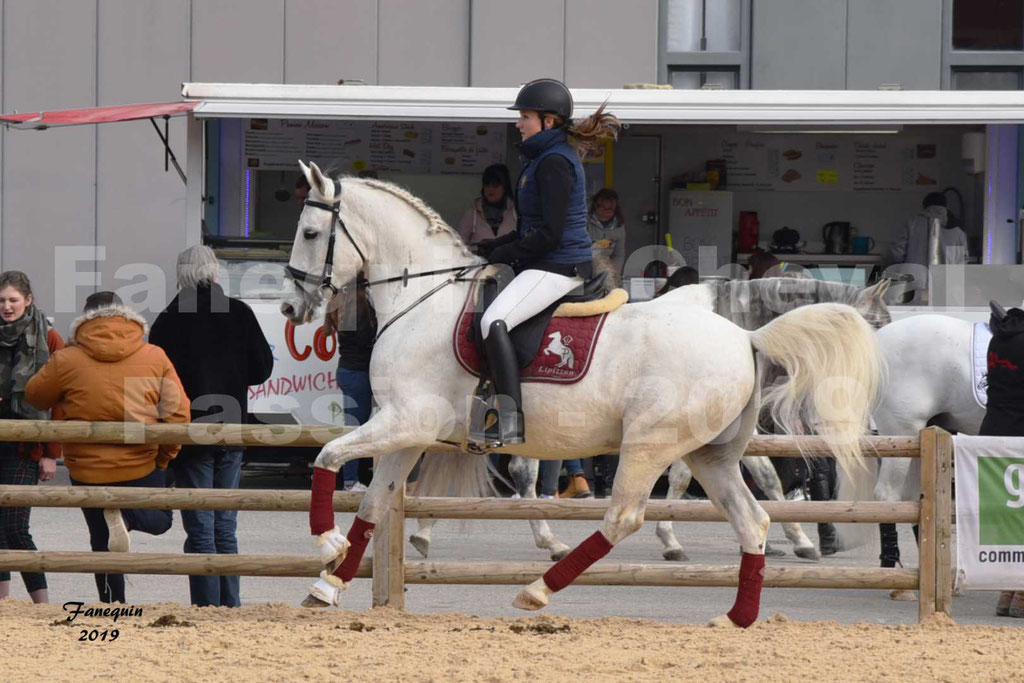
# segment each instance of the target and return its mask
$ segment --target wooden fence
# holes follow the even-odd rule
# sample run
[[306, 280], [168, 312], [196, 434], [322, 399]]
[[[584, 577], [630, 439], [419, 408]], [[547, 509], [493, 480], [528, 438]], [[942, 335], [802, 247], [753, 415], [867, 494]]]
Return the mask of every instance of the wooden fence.
[[[762, 502], [773, 522], [919, 523], [920, 527], [920, 560], [918, 569], [899, 568], [804, 566], [766, 566], [765, 587], [918, 589], [920, 619], [939, 611], [950, 614], [952, 590], [951, 547], [952, 437], [934, 426], [922, 431], [918, 437], [872, 437], [865, 440], [865, 456], [921, 458], [921, 499], [916, 502]], [[405, 584], [528, 584], [551, 566], [543, 562], [441, 562], [404, 560], [406, 518], [594, 520], [602, 519], [608, 500], [517, 500], [493, 498], [406, 498], [403, 488], [397, 492], [385, 521], [377, 526], [372, 557], [362, 562], [356, 577], [373, 579], [373, 604], [403, 607]], [[284, 425], [202, 425], [64, 422], [0, 420], [0, 440], [76, 443], [161, 443], [299, 446], [321, 445], [347, 431], [343, 428]], [[165, 553], [109, 553], [0, 550], [0, 571], [273, 576], [317, 576], [323, 568], [313, 556], [169, 554]], [[309, 511], [310, 493], [305, 491], [28, 486], [0, 486], [0, 506], [242, 510], [257, 511]], [[739, 566], [616, 563], [602, 560], [577, 579], [577, 585], [736, 586]], [[645, 521], [725, 521], [724, 517], [707, 501], [649, 501]], [[800, 454], [793, 437], [754, 436], [746, 456], [794, 457]], [[362, 495], [338, 492], [333, 499], [335, 512], [356, 512]]]

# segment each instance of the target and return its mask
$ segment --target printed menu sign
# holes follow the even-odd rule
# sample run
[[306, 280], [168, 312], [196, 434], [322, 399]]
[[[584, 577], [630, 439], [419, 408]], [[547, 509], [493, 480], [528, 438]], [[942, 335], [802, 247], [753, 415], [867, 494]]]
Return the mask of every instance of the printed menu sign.
[[506, 153], [506, 125], [493, 123], [374, 122], [358, 121], [255, 119], [250, 119], [244, 129], [243, 162], [246, 167], [267, 170], [296, 170], [298, 159], [345, 173], [355, 173], [369, 169], [386, 172], [421, 173], [481, 173], [489, 164], [505, 162]]

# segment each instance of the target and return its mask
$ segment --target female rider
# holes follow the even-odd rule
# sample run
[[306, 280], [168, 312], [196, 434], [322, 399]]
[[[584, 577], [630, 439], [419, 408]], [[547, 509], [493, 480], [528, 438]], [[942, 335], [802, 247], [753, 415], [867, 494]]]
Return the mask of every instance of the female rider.
[[505, 236], [479, 243], [478, 250], [492, 263], [511, 265], [516, 276], [482, 314], [481, 331], [499, 405], [497, 429], [493, 435], [496, 443], [523, 443], [525, 439], [518, 361], [508, 332], [584, 283], [592, 274], [591, 243], [587, 230], [587, 209], [585, 181], [581, 158], [599, 147], [601, 137], [616, 137], [619, 127], [618, 119], [600, 109], [579, 124], [571, 121], [573, 102], [567, 86], [555, 79], [538, 79], [524, 85], [510, 109], [520, 112], [516, 126], [522, 135], [520, 149], [524, 164], [516, 186], [517, 230]]

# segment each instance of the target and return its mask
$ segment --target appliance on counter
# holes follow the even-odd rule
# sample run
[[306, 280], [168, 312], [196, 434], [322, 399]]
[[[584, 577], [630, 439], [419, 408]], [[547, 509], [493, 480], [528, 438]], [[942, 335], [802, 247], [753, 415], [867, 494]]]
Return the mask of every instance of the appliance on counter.
[[670, 194], [669, 222], [668, 226], [674, 248], [680, 252], [686, 265], [697, 268], [702, 276], [715, 274], [719, 268], [729, 262], [731, 255], [733, 224], [733, 193], [725, 191], [673, 190]]
[[745, 211], [740, 211], [738, 220], [737, 249], [737, 253], [749, 253], [753, 251], [757, 248], [759, 237], [759, 223], [757, 212]]
[[825, 246], [824, 251], [829, 254], [843, 254], [850, 253], [853, 228], [849, 222], [841, 221], [834, 221], [824, 225], [822, 231], [822, 238]]
[[778, 254], [794, 254], [799, 253], [801, 248], [805, 243], [800, 241], [800, 233], [796, 230], [784, 226], [784, 227], [774, 232], [770, 246], [770, 252]]

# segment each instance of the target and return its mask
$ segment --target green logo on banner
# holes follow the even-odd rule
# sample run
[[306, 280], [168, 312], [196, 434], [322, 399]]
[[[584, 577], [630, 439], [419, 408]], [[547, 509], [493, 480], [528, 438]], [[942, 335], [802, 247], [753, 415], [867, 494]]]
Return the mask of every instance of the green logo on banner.
[[1024, 458], [978, 457], [978, 468], [980, 540], [981, 545], [1024, 545]]

